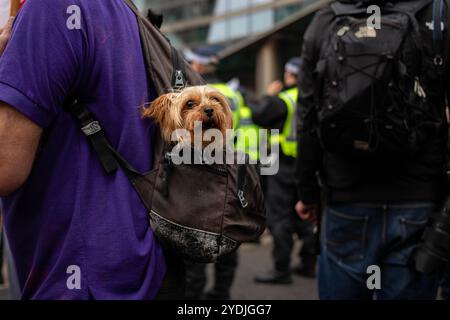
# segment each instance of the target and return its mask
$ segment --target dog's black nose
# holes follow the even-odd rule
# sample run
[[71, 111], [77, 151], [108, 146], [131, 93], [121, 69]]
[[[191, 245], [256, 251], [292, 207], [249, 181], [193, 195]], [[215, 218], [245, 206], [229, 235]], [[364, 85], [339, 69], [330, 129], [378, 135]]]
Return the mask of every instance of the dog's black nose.
[[204, 109], [204, 113], [209, 117], [212, 117], [214, 112], [215, 111], [211, 108], [206, 108], [208, 109]]

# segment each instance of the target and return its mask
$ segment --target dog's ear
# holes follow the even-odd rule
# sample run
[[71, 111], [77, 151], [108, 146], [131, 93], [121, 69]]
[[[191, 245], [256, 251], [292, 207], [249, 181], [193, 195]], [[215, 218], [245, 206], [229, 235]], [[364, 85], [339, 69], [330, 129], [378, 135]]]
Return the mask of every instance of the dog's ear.
[[171, 94], [166, 94], [159, 97], [152, 102], [148, 108], [142, 108], [142, 116], [145, 118], [152, 118], [156, 123], [160, 125], [164, 123], [165, 118], [169, 112], [169, 110], [172, 104]]

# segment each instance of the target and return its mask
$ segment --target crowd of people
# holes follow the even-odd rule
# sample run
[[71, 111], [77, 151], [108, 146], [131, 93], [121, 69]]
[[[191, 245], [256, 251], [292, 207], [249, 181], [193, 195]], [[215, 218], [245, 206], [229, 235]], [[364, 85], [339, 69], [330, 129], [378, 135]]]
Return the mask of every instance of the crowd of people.
[[[339, 0], [319, 10], [305, 33], [298, 55], [285, 62], [283, 78], [270, 84], [262, 97], [256, 97], [235, 78], [219, 79], [216, 72], [220, 63], [217, 53], [205, 47], [186, 49], [183, 55], [193, 70], [228, 99], [233, 115], [233, 127], [244, 133], [261, 129], [277, 129], [279, 133], [265, 137], [267, 141], [249, 141], [246, 135], [235, 137], [235, 146], [256, 161], [260, 160], [259, 148], [262, 144], [277, 145], [280, 151], [274, 159], [279, 165], [277, 174], [261, 177], [267, 209], [267, 225], [272, 241], [273, 268], [255, 276], [255, 284], [287, 285], [292, 283], [292, 273], [317, 279], [320, 299], [436, 299], [440, 285], [443, 298], [449, 299], [448, 266], [444, 264], [431, 273], [417, 271], [415, 257], [425, 230], [448, 194], [448, 125], [446, 114], [449, 85], [447, 50], [449, 45], [447, 1], [417, 0], [405, 2], [374, 0], [350, 1]], [[22, 299], [154, 299], [167, 277], [164, 251], [148, 223], [146, 212], [125, 174], [118, 171], [114, 177], [105, 175], [92, 149], [64, 107], [72, 99], [82, 101], [101, 122], [115, 148], [141, 172], [150, 172], [154, 147], [153, 126], [141, 119], [136, 107], [155, 99], [156, 93], [147, 74], [135, 17], [122, 1], [79, 1], [84, 21], [78, 30], [67, 28], [64, 13], [72, 1], [61, 0], [56, 3], [29, 0], [11, 26], [2, 30], [0, 41], [0, 193], [2, 198], [5, 234], [8, 238]], [[207, 279], [206, 264], [184, 260], [184, 299], [228, 300], [239, 262], [237, 251], [218, 258], [214, 265], [214, 283], [211, 291], [205, 292]], [[385, 15], [377, 27], [368, 22], [366, 8], [373, 4], [379, 5]], [[369, 288], [367, 284], [369, 266], [378, 266], [382, 272], [378, 289]], [[81, 286], [75, 289], [66, 287], [69, 266], [79, 271]], [[301, 240], [300, 265], [292, 266], [291, 259], [295, 238]]]

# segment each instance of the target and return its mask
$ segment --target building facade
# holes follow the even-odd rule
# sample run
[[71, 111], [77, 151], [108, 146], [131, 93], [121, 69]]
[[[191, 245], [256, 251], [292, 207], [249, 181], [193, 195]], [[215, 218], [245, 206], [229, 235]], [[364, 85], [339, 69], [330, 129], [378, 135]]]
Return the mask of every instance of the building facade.
[[271, 29], [277, 24], [300, 10], [311, 1], [307, 0], [135, 0], [142, 10], [150, 8], [156, 12], [164, 14], [164, 30], [178, 45], [191, 47], [205, 45], [224, 46], [230, 43]]

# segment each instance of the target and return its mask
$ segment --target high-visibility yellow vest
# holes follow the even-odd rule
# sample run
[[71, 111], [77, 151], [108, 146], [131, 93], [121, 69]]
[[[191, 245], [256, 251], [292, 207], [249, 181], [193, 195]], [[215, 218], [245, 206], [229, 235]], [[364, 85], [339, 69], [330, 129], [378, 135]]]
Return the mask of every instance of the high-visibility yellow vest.
[[282, 152], [287, 156], [296, 157], [297, 155], [296, 125], [296, 116], [298, 93], [298, 88], [292, 88], [281, 92], [278, 96], [285, 104], [287, 107], [287, 115], [282, 131], [277, 135], [271, 135], [271, 145], [279, 144]]
[[222, 93], [229, 101], [233, 116], [233, 129], [239, 128], [240, 114], [240, 109], [244, 104], [244, 99], [242, 95], [239, 91], [232, 89], [228, 84], [222, 83], [218, 83], [214, 84], [210, 84], [210, 86], [216, 89]]
[[250, 108], [246, 106], [242, 106], [240, 109], [240, 118], [239, 125], [237, 133], [236, 149], [244, 152], [249, 155], [250, 159], [257, 161], [259, 160], [259, 152], [258, 148], [259, 136], [259, 127], [253, 123], [252, 118], [252, 113]]

